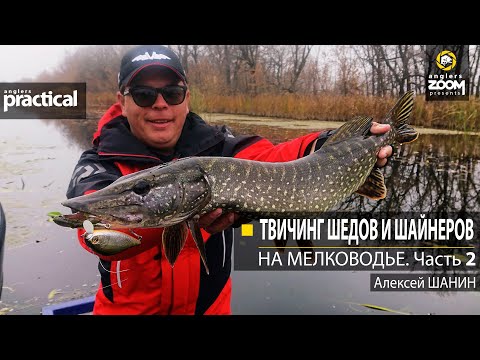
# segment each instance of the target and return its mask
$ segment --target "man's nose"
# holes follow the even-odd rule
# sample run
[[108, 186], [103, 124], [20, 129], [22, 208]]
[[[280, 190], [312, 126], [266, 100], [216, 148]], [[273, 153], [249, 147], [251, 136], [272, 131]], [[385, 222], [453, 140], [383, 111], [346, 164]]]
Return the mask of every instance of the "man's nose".
[[164, 108], [168, 107], [168, 104], [164, 99], [162, 95], [163, 94], [157, 93], [157, 97], [155, 102], [152, 107], [155, 108]]

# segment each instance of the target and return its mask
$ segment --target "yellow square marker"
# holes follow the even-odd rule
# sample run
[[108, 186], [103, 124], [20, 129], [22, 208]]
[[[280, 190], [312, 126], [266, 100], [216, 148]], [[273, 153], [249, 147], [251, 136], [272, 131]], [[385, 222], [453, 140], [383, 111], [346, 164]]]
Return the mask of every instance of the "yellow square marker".
[[241, 229], [241, 235], [244, 236], [253, 236], [253, 224], [242, 224]]

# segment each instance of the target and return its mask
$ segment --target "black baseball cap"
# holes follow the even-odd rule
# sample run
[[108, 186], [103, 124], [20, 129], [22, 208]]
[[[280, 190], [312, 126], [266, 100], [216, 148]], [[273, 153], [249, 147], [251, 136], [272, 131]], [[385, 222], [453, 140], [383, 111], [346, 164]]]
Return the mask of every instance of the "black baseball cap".
[[154, 66], [160, 66], [165, 67], [171, 70], [182, 80], [186, 83], [187, 82], [185, 72], [176, 53], [166, 46], [158, 45], [142, 45], [131, 49], [123, 56], [120, 67], [120, 71], [118, 75], [118, 84], [120, 89], [122, 89], [130, 84], [134, 77], [142, 70], [147, 67]]

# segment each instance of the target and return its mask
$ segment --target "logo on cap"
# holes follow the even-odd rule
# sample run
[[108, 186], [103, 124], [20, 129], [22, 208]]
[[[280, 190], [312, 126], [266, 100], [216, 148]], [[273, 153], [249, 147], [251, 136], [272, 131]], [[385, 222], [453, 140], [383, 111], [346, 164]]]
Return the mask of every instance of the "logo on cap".
[[155, 52], [151, 53], [153, 54], [151, 55], [147, 52], [144, 53], [146, 54], [139, 55], [132, 60], [132, 62], [138, 61], [153, 60], [155, 59], [160, 60], [171, 60], [171, 58], [163, 54], [158, 54]]

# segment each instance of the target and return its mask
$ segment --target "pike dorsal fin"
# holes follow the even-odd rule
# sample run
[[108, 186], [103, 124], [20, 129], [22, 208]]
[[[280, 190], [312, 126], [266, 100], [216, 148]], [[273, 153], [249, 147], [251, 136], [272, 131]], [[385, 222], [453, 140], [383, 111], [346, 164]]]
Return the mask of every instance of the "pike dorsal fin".
[[336, 130], [334, 134], [326, 141], [323, 147], [334, 144], [353, 137], [358, 136], [366, 136], [369, 132], [373, 119], [372, 117], [362, 116], [356, 116]]
[[395, 141], [401, 144], [412, 142], [418, 138], [418, 132], [413, 128], [409, 125], [408, 121], [413, 109], [413, 105], [414, 91], [407, 91], [402, 97], [396, 104], [387, 118], [395, 129], [396, 134]]
[[400, 127], [407, 124], [409, 118], [411, 114], [413, 108], [414, 92], [412, 91], [407, 91], [395, 104], [386, 116], [384, 123], [390, 124], [391, 126]]

